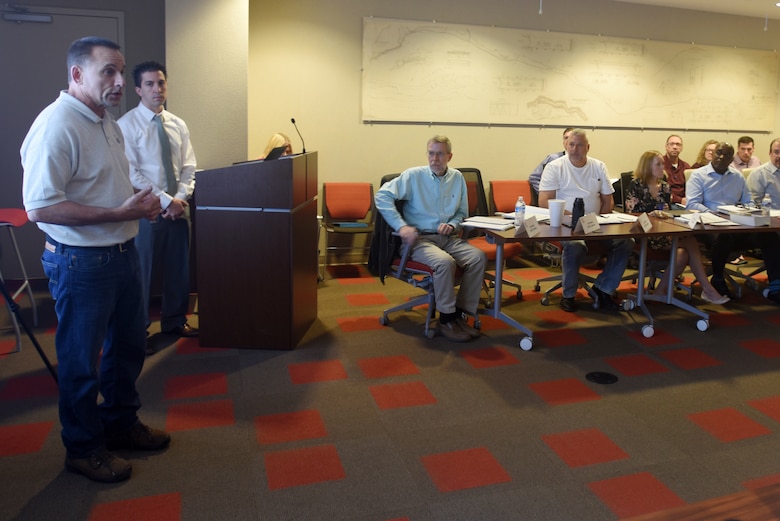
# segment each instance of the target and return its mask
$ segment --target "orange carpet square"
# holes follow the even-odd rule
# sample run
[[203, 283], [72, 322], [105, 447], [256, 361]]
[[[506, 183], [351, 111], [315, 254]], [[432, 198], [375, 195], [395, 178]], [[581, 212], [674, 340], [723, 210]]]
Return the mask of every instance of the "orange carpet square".
[[589, 487], [612, 511], [619, 518], [631, 517], [669, 509], [684, 506], [685, 502], [652, 474], [645, 472], [589, 483]]
[[165, 383], [164, 399], [168, 400], [224, 395], [228, 394], [227, 378], [225, 373], [219, 372], [177, 376], [168, 378]]
[[665, 346], [675, 344], [682, 343], [681, 339], [662, 329], [654, 328], [654, 335], [649, 338], [644, 337], [640, 329], [629, 332], [628, 335], [637, 342], [644, 346], [649, 347]]
[[176, 354], [181, 355], [205, 353], [219, 351], [223, 351], [227, 348], [213, 347], [201, 347], [197, 337], [192, 337], [188, 338], [180, 338], [175, 344]]
[[756, 339], [744, 341], [739, 343], [743, 348], [747, 349], [764, 358], [775, 358], [780, 357], [780, 341], [773, 339], [768, 339]]
[[57, 397], [59, 393], [57, 385], [50, 374], [46, 373], [22, 376], [9, 379], [0, 391], [0, 401]]
[[633, 354], [605, 358], [605, 361], [611, 366], [621, 373], [626, 376], [638, 376], [650, 374], [654, 374], [668, 372], [669, 369], [647, 355], [643, 354]]
[[743, 482], [742, 485], [745, 488], [749, 490], [756, 490], [765, 487], [780, 484], [780, 474], [773, 474], [761, 477]]
[[235, 425], [234, 408], [232, 400], [218, 400], [214, 401], [182, 404], [170, 406], [167, 411], [166, 429], [170, 432], [231, 425]]
[[710, 315], [710, 320], [711, 326], [713, 325], [717, 327], [742, 327], [750, 325], [750, 320], [744, 315], [726, 311], [715, 313]]
[[367, 293], [365, 294], [356, 294], [346, 295], [345, 297], [348, 303], [352, 306], [361, 306], [382, 305], [389, 304], [389, 300], [384, 293]]
[[494, 347], [465, 350], [459, 353], [469, 364], [476, 369], [488, 368], [502, 366], [518, 365], [521, 362], [504, 347], [498, 346]]
[[[480, 315], [481, 326], [480, 327], [480, 331], [484, 332], [510, 329], [510, 326], [501, 320], [492, 317], [487, 315]], [[473, 325], [473, 321], [468, 322]]]
[[551, 348], [563, 346], [579, 345], [587, 343], [587, 341], [580, 333], [573, 329], [563, 328], [556, 330], [544, 330], [534, 332], [534, 339], [540, 341], [541, 345]]
[[335, 446], [330, 444], [299, 449], [267, 453], [264, 457], [265, 467], [270, 491], [322, 482], [345, 479], [346, 475]]
[[721, 442], [731, 442], [755, 437], [765, 435], [771, 433], [770, 429], [749, 418], [742, 413], [732, 408], [725, 408], [716, 410], [702, 412], [688, 415], [689, 419], [701, 428], [709, 433]]
[[0, 457], [34, 453], [40, 450], [45, 440], [48, 436], [54, 424], [53, 422], [42, 422], [36, 423], [5, 426], [0, 426]]
[[98, 504], [93, 507], [87, 521], [132, 521], [143, 520], [166, 521], [179, 521], [181, 517], [181, 493], [170, 493], [159, 495], [142, 497], [134, 499]]
[[511, 477], [506, 471], [486, 448], [474, 448], [465, 450], [431, 455], [422, 457], [421, 460], [430, 478], [440, 492], [449, 492], [487, 486], [494, 484], [512, 482]]
[[748, 401], [747, 404], [752, 407], [775, 420], [780, 422], [780, 396], [770, 397]]
[[371, 358], [361, 359], [357, 362], [360, 369], [366, 378], [374, 379], [405, 375], [420, 374], [419, 368], [405, 355], [398, 356], [394, 356]]
[[584, 384], [574, 378], [530, 384], [529, 388], [543, 399], [547, 404], [555, 406], [597, 400], [601, 398], [600, 396]]
[[574, 468], [626, 459], [630, 456], [601, 431], [596, 428], [541, 436], [543, 440], [568, 466]]
[[379, 320], [377, 316], [371, 316], [367, 317], [359, 317], [337, 318], [337, 322], [342, 332], [353, 332], [377, 330], [382, 329], [384, 326], [380, 324]]
[[661, 357], [683, 370], [692, 370], [722, 365], [722, 362], [699, 349], [693, 348], [671, 350], [659, 353]]
[[8, 340], [0, 341], [0, 359], [10, 354], [14, 353], [16, 346], [16, 341], [17, 340], [13, 339]]
[[377, 406], [382, 410], [401, 408], [436, 404], [437, 400], [422, 382], [405, 382], [407, 383], [376, 385], [368, 388]]
[[255, 427], [258, 443], [261, 445], [283, 443], [299, 440], [323, 438], [328, 435], [326, 428], [319, 412], [315, 410], [305, 410], [295, 412], [266, 415], [255, 418]]
[[337, 360], [331, 360], [329, 361], [307, 362], [291, 364], [287, 367], [293, 384], [303, 384], [348, 379], [347, 373], [341, 362]]

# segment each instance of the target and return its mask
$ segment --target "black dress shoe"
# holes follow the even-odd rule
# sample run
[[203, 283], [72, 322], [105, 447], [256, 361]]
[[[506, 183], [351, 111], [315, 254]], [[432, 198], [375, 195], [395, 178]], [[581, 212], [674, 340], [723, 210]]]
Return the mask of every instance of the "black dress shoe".
[[775, 291], [771, 292], [768, 293], [766, 298], [771, 301], [775, 303], [780, 305], [780, 289], [779, 291]]
[[711, 277], [710, 282], [714, 289], [721, 295], [726, 297], [733, 298], [729, 291], [728, 286], [725, 279], [721, 278]]
[[577, 307], [574, 297], [562, 297], [560, 304], [561, 310], [568, 312], [575, 312]]
[[176, 335], [182, 337], [197, 337], [199, 334], [199, 330], [191, 326], [185, 322], [184, 324], [173, 329], [169, 330], [163, 331], [164, 334]]
[[594, 286], [593, 289], [597, 296], [598, 302], [598, 308], [602, 310], [609, 311], [618, 311], [622, 309], [619, 303], [616, 302], [611, 295], [599, 289]]

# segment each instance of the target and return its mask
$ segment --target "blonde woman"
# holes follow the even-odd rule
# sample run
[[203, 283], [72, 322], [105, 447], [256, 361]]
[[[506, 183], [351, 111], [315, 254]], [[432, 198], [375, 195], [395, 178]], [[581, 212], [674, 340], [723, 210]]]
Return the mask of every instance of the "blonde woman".
[[293, 153], [291, 145], [290, 138], [282, 133], [275, 133], [269, 140], [263, 152], [262, 156], [257, 159], [264, 159], [273, 149], [281, 146], [286, 145], [287, 148], [283, 154], [283, 156], [290, 155]]
[[700, 150], [695, 163], [690, 167], [693, 169], [699, 168], [706, 165], [711, 162], [713, 153], [717, 147], [718, 141], [710, 139], [704, 143]]
[[[669, 209], [671, 189], [664, 179], [664, 163], [662, 154], [657, 151], [649, 151], [642, 154], [632, 180], [628, 188], [625, 203], [626, 211], [630, 213], [647, 213], [657, 217], [669, 216], [662, 211]], [[687, 236], [678, 240], [676, 263], [673, 274], [666, 269], [654, 293], [655, 295], [664, 296], [668, 285], [669, 277], [677, 277], [687, 264], [702, 287], [701, 299], [714, 304], [725, 304], [730, 298], [718, 293], [707, 278], [698, 243], [694, 237]], [[669, 236], [649, 238], [648, 243], [651, 249], [657, 250], [670, 248], [672, 241]]]

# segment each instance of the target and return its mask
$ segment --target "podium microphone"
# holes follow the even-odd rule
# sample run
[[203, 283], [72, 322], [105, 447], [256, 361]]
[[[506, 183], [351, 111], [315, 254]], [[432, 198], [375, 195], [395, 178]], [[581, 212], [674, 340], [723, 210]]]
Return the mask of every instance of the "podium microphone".
[[291, 118], [291, 122], [294, 126], [302, 142], [303, 150], [302, 148], [302, 153], [306, 153], [305, 143], [303, 138], [296, 124], [295, 118]]

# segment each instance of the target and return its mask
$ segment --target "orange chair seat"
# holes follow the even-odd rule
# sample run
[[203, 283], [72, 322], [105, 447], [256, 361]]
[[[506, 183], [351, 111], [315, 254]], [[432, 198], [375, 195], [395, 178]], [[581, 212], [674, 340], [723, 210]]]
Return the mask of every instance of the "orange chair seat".
[[[472, 245], [483, 251], [486, 254], [488, 261], [495, 261], [496, 257], [496, 245], [488, 242], [484, 236], [472, 239], [467, 242]], [[521, 254], [523, 250], [523, 244], [516, 242], [511, 243], [506, 243], [504, 246], [504, 258], [507, 259]]]
[[26, 211], [22, 209], [12, 208], [2, 208], [0, 211], [0, 225], [10, 225], [14, 227], [20, 227], [27, 223], [28, 219]]

